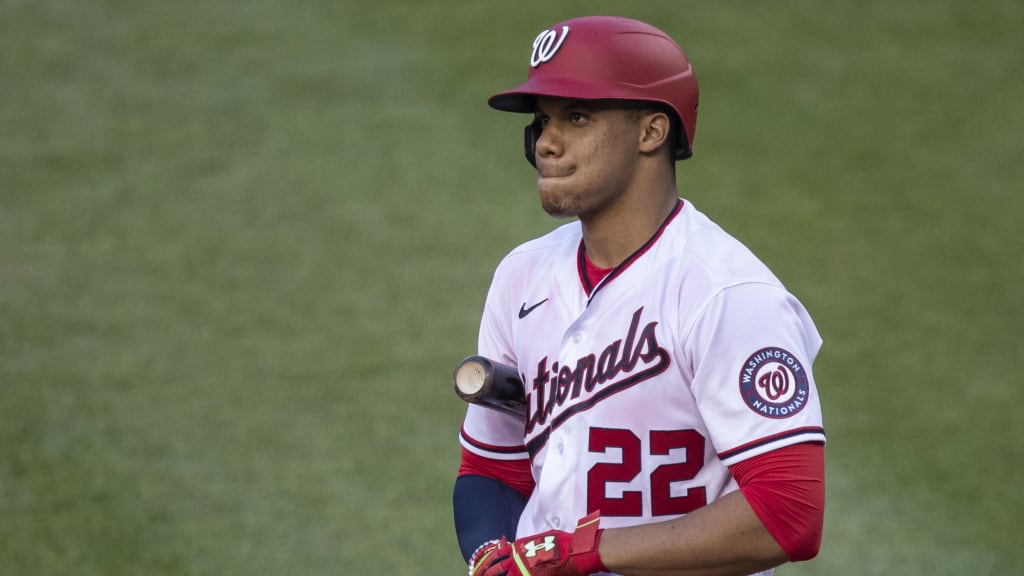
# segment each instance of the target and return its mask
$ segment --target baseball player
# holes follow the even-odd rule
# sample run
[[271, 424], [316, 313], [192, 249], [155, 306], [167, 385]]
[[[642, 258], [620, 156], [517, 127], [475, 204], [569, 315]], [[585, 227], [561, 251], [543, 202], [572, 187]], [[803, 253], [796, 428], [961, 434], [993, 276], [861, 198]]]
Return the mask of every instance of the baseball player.
[[499, 263], [486, 299], [479, 333], [478, 354], [518, 369], [526, 391], [526, 417], [469, 404], [461, 432], [462, 460], [453, 493], [457, 537], [472, 576], [617, 574], [621, 575], [674, 574], [729, 575], [770, 574], [776, 565], [815, 557], [821, 540], [824, 502], [824, 430], [812, 365], [822, 341], [807, 311], [760, 260], [676, 192], [675, 162], [692, 156], [699, 87], [688, 58], [667, 34], [645, 23], [615, 17], [583, 17], [562, 22], [540, 33], [533, 42], [527, 82], [490, 98], [492, 108], [534, 115], [525, 132], [525, 157], [536, 168], [541, 205], [552, 216], [574, 220], [513, 250]]

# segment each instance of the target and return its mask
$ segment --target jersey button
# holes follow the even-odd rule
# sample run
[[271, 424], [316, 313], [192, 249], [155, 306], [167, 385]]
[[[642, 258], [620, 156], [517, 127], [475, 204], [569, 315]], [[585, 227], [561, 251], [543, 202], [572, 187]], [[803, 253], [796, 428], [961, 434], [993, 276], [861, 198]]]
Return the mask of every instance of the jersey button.
[[573, 334], [572, 339], [573, 342], [578, 344], [581, 340], [582, 339], [582, 335], [581, 334], [577, 332], [578, 333]]
[[558, 442], [556, 446], [556, 451], [557, 449], [558, 454], [562, 454], [564, 450], [564, 445], [562, 442]]
[[550, 524], [556, 529], [560, 527], [560, 518], [556, 517], [552, 517], [550, 520]]

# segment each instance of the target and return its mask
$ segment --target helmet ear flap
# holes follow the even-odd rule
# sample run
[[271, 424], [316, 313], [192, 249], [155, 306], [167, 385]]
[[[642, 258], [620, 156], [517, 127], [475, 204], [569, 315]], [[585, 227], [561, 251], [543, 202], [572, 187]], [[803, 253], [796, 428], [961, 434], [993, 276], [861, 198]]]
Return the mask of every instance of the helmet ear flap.
[[676, 135], [676, 141], [673, 153], [674, 160], [684, 160], [692, 157], [692, 149], [689, 142], [685, 128], [682, 123], [673, 113], [672, 116], [673, 131]]
[[536, 163], [535, 157], [536, 151], [536, 145], [542, 131], [543, 127], [540, 120], [535, 120], [524, 128], [524, 154], [528, 162], [536, 169]]

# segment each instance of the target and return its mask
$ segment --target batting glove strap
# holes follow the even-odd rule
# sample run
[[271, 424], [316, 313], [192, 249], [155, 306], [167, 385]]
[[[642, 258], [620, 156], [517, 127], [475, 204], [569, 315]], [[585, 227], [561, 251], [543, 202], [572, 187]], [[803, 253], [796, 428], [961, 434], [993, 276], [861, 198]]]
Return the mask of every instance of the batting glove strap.
[[570, 557], [581, 573], [586, 575], [609, 571], [601, 561], [598, 551], [601, 535], [603, 531], [599, 526], [600, 522], [600, 512], [595, 512], [580, 520], [574, 533], [571, 545], [571, 553]]

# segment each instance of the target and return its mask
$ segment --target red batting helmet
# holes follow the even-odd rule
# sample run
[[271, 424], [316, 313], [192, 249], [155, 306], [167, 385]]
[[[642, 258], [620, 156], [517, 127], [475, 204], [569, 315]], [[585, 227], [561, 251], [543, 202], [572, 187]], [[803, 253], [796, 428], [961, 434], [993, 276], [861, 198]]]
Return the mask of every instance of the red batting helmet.
[[[676, 115], [675, 120], [681, 123], [682, 130], [674, 154], [675, 160], [691, 157], [697, 113], [699, 91], [697, 80], [689, 60], [674, 40], [661, 30], [640, 21], [619, 17], [591, 16], [568, 20], [540, 33], [533, 42], [528, 81], [514, 88], [494, 95], [488, 101], [493, 108], [504, 111], [533, 113], [537, 95], [581, 99], [613, 99], [655, 102], [667, 105]], [[526, 142], [527, 159], [533, 164], [532, 152], [540, 132], [532, 125], [527, 127]]]

